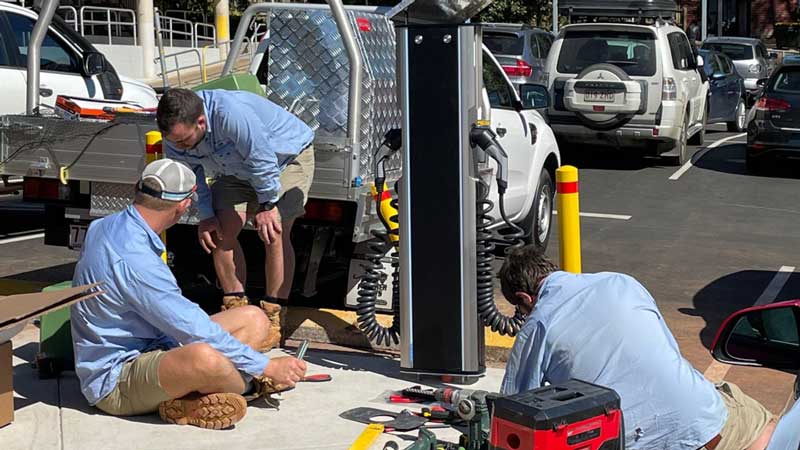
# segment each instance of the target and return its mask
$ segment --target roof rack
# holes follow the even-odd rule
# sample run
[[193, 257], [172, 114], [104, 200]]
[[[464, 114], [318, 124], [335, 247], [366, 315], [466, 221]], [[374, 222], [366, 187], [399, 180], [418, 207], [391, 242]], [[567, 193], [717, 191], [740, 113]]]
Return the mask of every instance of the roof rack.
[[645, 19], [674, 19], [675, 15], [679, 10], [674, 0], [561, 0], [558, 5], [560, 13], [570, 18], [570, 23], [573, 18], [622, 18]]

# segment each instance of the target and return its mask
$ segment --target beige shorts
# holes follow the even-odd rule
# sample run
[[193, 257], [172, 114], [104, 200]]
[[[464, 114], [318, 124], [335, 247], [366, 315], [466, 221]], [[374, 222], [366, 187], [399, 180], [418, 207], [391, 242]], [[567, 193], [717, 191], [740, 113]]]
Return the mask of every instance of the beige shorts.
[[[282, 221], [289, 221], [297, 218], [305, 214], [305, 207], [315, 168], [314, 147], [311, 145], [304, 150], [281, 172], [280, 179], [281, 189], [277, 206], [278, 213]], [[248, 182], [232, 176], [223, 176], [213, 181], [211, 186], [213, 206], [215, 210], [221, 210], [234, 209], [240, 212], [244, 212], [249, 216], [253, 216], [258, 211], [259, 205], [256, 192]]]
[[734, 383], [723, 382], [716, 385], [717, 390], [721, 396], [728, 411], [728, 417], [720, 433], [721, 439], [714, 450], [742, 450], [747, 448], [760, 436], [764, 429], [775, 417], [760, 403], [746, 394]]
[[116, 387], [105, 397], [98, 402], [95, 406], [108, 414], [116, 416], [125, 416], [147, 414], [157, 411], [160, 403], [171, 398], [161, 387], [158, 376], [158, 368], [161, 359], [166, 355], [166, 351], [157, 350], [142, 354], [138, 357], [124, 364]]

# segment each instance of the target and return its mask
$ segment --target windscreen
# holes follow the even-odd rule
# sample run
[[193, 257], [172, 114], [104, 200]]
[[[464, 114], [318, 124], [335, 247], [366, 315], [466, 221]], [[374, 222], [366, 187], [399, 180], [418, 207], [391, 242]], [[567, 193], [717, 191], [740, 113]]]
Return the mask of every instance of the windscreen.
[[612, 64], [619, 67], [630, 76], [650, 76], [655, 74], [656, 68], [655, 36], [651, 32], [641, 31], [629, 31], [569, 30], [564, 37], [557, 65], [558, 73], [565, 73], [578, 74], [591, 65], [603, 63]]
[[800, 94], [800, 67], [784, 67], [773, 79], [770, 89], [771, 91], [779, 93]]
[[752, 46], [739, 44], [719, 43], [706, 43], [701, 48], [715, 50], [725, 54], [731, 59], [735, 61], [747, 60], [754, 59]]
[[487, 48], [495, 55], [501, 54], [506, 55], [523, 55], [524, 39], [520, 36], [514, 33], [506, 33], [484, 32], [483, 41]]

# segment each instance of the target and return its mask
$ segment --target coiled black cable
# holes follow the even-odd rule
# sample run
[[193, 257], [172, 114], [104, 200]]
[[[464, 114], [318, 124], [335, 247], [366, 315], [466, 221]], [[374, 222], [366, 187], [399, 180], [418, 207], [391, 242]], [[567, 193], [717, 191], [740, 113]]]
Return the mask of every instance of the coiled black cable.
[[[400, 325], [399, 305], [400, 301], [400, 269], [398, 247], [398, 240], [392, 241], [391, 235], [399, 235], [399, 229], [391, 230], [385, 219], [394, 223], [398, 223], [398, 218], [396, 214], [384, 219], [379, 212], [379, 216], [388, 230], [374, 230], [370, 233], [378, 240], [369, 245], [369, 251], [366, 256], [368, 263], [361, 266], [366, 270], [360, 279], [358, 291], [357, 322], [359, 328], [369, 340], [379, 345], [391, 346], [392, 341], [395, 345], [399, 345]], [[388, 249], [386, 245], [392, 245], [394, 249], [391, 255], [393, 271], [392, 278], [392, 310], [393, 316], [392, 325], [388, 327], [381, 325], [376, 318], [376, 303], [381, 283], [384, 276], [382, 260]], [[383, 182], [376, 185], [378, 203], [377, 207], [380, 208], [380, 202], [383, 192]], [[397, 199], [391, 199], [391, 206], [397, 209], [398, 205]]]
[[[477, 298], [478, 312], [484, 324], [502, 335], [515, 336], [524, 324], [525, 316], [517, 309], [513, 316], [507, 316], [500, 312], [495, 302], [494, 295], [494, 275], [492, 265], [494, 257], [495, 244], [491, 241], [492, 235], [488, 228], [494, 223], [489, 214], [495, 205], [488, 198], [489, 188], [479, 183], [478, 189], [476, 238], [477, 250]], [[513, 231], [502, 238], [511, 245], [505, 251], [506, 253], [523, 245], [522, 236], [524, 236], [524, 231], [509, 220], [506, 215], [504, 205], [504, 198], [501, 194], [499, 201], [501, 217]]]

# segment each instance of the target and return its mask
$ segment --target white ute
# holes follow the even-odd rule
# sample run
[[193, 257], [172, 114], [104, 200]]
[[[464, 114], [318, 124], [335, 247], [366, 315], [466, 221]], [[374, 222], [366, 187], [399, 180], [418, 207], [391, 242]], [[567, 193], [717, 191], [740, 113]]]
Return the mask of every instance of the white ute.
[[[109, 100], [121, 100], [135, 103], [144, 108], [156, 108], [158, 101], [155, 91], [144, 83], [118, 75], [113, 67], [97, 49], [56, 16], [51, 23], [41, 48], [40, 96], [41, 104], [52, 107], [58, 95]], [[25, 113], [26, 103], [27, 54], [31, 33], [38, 16], [35, 11], [12, 4], [0, 1], [0, 99], [0, 115]]]

